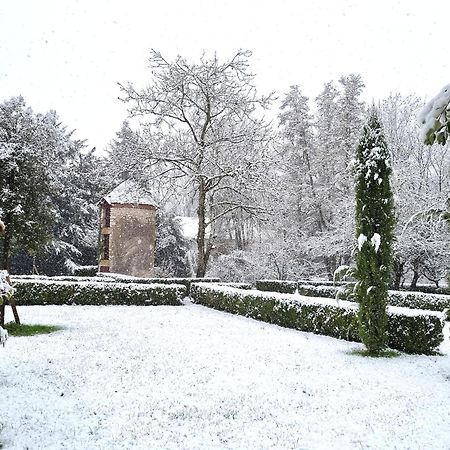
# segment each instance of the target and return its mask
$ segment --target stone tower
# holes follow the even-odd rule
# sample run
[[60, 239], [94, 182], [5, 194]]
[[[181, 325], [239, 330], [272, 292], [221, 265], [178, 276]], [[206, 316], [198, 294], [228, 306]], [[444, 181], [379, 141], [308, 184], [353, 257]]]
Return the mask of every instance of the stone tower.
[[99, 272], [109, 272], [141, 277], [152, 277], [154, 273], [154, 268], [156, 233], [156, 203], [131, 180], [127, 180], [118, 186], [101, 200], [100, 204], [101, 226], [101, 254], [99, 266]]

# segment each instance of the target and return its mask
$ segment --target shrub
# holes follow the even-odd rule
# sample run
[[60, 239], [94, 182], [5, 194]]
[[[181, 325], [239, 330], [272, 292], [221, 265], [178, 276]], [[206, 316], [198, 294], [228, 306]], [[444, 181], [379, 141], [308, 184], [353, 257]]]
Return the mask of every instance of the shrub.
[[86, 266], [80, 266], [74, 267], [72, 272], [74, 276], [79, 277], [94, 277], [98, 271], [98, 266], [96, 265], [90, 265]]
[[[335, 298], [337, 293], [340, 288], [331, 286], [319, 286], [321, 285], [316, 286], [308, 285], [298, 285], [298, 294], [309, 297]], [[345, 300], [347, 298], [342, 298]]]
[[422, 285], [418, 285], [414, 287], [409, 287], [401, 288], [407, 291], [420, 292], [430, 294], [450, 295], [450, 288], [446, 287], [441, 287]]
[[247, 283], [241, 282], [243, 283], [225, 282], [216, 283], [221, 286], [225, 286], [232, 287], [240, 289], [249, 290], [253, 289], [253, 287], [251, 283]]
[[[196, 303], [220, 310], [287, 327], [353, 341], [360, 341], [358, 331], [357, 318], [358, 304], [350, 302], [342, 301], [338, 303], [334, 300], [322, 299], [313, 299], [295, 295], [242, 290], [228, 287], [198, 283], [191, 286], [191, 296]], [[417, 311], [389, 306], [387, 310], [388, 322], [388, 347], [409, 353], [415, 353], [434, 354], [443, 339], [443, 322], [441, 314], [428, 311]]]
[[338, 282], [335, 287], [332, 281], [314, 281], [306, 280], [292, 281], [284, 280], [286, 281], [274, 280], [258, 280], [255, 284], [256, 290], [264, 291], [294, 294], [297, 290], [300, 295], [315, 297], [335, 298], [336, 294], [338, 290], [344, 290], [343, 288], [351, 285], [354, 283], [346, 282]]
[[61, 281], [88, 282], [93, 283], [117, 283], [119, 282], [123, 284], [142, 284], [185, 285], [187, 295], [189, 295], [190, 286], [192, 282], [212, 282], [216, 283], [221, 281], [217, 278], [147, 278], [139, 278], [120, 274], [108, 273], [98, 273], [93, 277], [60, 276], [52, 277], [37, 275], [18, 275], [12, 276], [12, 281], [29, 280], [34, 280]]
[[89, 305], [180, 305], [182, 299], [186, 294], [186, 287], [181, 285], [143, 284], [104, 283], [38, 280], [23, 280], [16, 280], [14, 285], [16, 289], [15, 298], [20, 305], [45, 305], [49, 304], [56, 305], [68, 304]]
[[[388, 293], [388, 305], [416, 309], [436, 311], [443, 311], [448, 309], [447, 316], [450, 321], [450, 296], [446, 295], [431, 294], [427, 294], [419, 292], [397, 291], [390, 291]], [[311, 297], [334, 298], [338, 295], [340, 299], [348, 300], [348, 292], [339, 287], [323, 286], [299, 285], [298, 288], [298, 294]]]
[[118, 274], [109, 273], [111, 274], [98, 274], [98, 277], [102, 280], [106, 279], [110, 280], [119, 281], [122, 283], [129, 283], [152, 284], [156, 283], [159, 284], [173, 284], [184, 285], [186, 288], [187, 295], [189, 295], [190, 289], [192, 283], [201, 281], [203, 283], [215, 283], [220, 282], [220, 278], [142, 278], [134, 277]]
[[299, 280], [296, 282], [300, 285], [304, 285], [304, 284], [308, 285], [317, 286], [345, 286], [353, 283], [349, 281], [340, 281], [320, 280]]
[[91, 277], [87, 276], [85, 277], [69, 275], [54, 276], [34, 275], [13, 275], [11, 277], [12, 281], [28, 280], [32, 280], [39, 281], [37, 280], [58, 281], [63, 281], [86, 282], [93, 282], [91, 283], [100, 282], [109, 282], [113, 283], [117, 281], [113, 278], [105, 278], [107, 277], [102, 278], [94, 276]]
[[[394, 291], [389, 291], [388, 302], [390, 305], [409, 308], [426, 310], [439, 311], [443, 311], [450, 308], [450, 295], [429, 294], [418, 292]], [[448, 318], [450, 321], [450, 309], [447, 313]]]
[[264, 291], [293, 294], [297, 289], [297, 282], [293, 281], [279, 280], [259, 280], [255, 282], [256, 290]]

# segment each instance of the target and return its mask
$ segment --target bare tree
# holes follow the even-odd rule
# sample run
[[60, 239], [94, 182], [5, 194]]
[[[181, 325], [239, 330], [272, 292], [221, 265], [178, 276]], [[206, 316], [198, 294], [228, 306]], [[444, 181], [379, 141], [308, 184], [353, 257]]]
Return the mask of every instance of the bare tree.
[[217, 220], [235, 211], [242, 210], [250, 214], [258, 213], [262, 209], [255, 204], [255, 199], [264, 191], [258, 180], [266, 173], [267, 154], [266, 149], [271, 137], [271, 129], [261, 113], [271, 104], [273, 94], [259, 97], [253, 84], [254, 76], [249, 70], [248, 60], [252, 52], [239, 50], [229, 61], [220, 62], [215, 54], [210, 60], [204, 54], [199, 63], [192, 63], [180, 56], [170, 63], [159, 52], [152, 50], [149, 61], [152, 72], [151, 84], [144, 89], [136, 89], [131, 83], [120, 86], [124, 96], [123, 100], [131, 105], [130, 116], [146, 116], [151, 120], [144, 125], [149, 155], [142, 164], [149, 168], [158, 169], [155, 176], [169, 180], [186, 179], [186, 187], [193, 190], [197, 203], [198, 228], [197, 239], [198, 260], [197, 277], [204, 277], [215, 236], [214, 229]]
[[417, 112], [423, 108], [423, 100], [414, 96], [403, 97], [398, 94], [390, 96], [379, 104], [384, 124], [387, 142], [392, 152], [392, 160], [394, 175], [393, 186], [397, 201], [397, 240], [395, 244], [394, 287], [399, 288], [407, 274], [411, 275], [411, 287], [415, 288], [421, 276], [437, 284], [448, 270], [450, 258], [449, 233], [445, 221], [448, 217], [448, 193], [450, 189], [450, 145], [425, 145], [419, 133], [419, 125], [417, 121]]

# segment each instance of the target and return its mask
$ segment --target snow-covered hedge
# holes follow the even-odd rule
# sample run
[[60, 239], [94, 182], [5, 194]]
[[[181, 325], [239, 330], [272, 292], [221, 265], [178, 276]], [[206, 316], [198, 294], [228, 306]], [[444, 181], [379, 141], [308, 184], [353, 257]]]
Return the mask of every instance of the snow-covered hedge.
[[255, 282], [255, 286], [257, 290], [264, 291], [283, 293], [288, 293], [292, 294], [296, 292], [297, 286], [297, 282], [293, 281], [277, 280], [259, 280]]
[[[394, 306], [435, 311], [443, 311], [448, 309], [447, 317], [450, 321], [450, 295], [428, 294], [419, 292], [403, 291], [396, 291], [390, 290], [388, 294], [388, 304]], [[298, 294], [311, 297], [316, 297], [335, 298], [339, 290], [339, 299], [345, 299], [346, 291], [339, 287], [323, 286], [299, 285], [298, 288]]]
[[[197, 283], [191, 286], [191, 296], [194, 302], [220, 310], [249, 317], [282, 326], [352, 341], [360, 341], [357, 328], [356, 315], [358, 307], [357, 303], [321, 298], [312, 298], [296, 295], [243, 290], [218, 285]], [[421, 311], [388, 306], [388, 319], [389, 347], [408, 353], [429, 354], [436, 352], [438, 347], [443, 340], [443, 323], [442, 314], [429, 311]]]
[[90, 305], [182, 305], [181, 301], [187, 293], [184, 285], [140, 284], [111, 283], [35, 280], [20, 279], [13, 284], [16, 289], [15, 298], [20, 305], [44, 305], [49, 304], [58, 305], [67, 304]]
[[151, 284], [155, 283], [160, 284], [176, 284], [183, 285], [186, 287], [188, 295], [189, 295], [191, 284], [198, 281], [209, 283], [215, 283], [220, 282], [219, 278], [155, 278], [142, 278], [123, 275], [119, 274], [109, 273], [103, 273], [101, 274], [97, 274], [99, 279], [112, 279], [115, 281], [119, 281], [122, 283], [132, 283]]
[[327, 286], [333, 287], [338, 286], [344, 286], [350, 283], [348, 282], [337, 282], [322, 280], [317, 281], [307, 280], [300, 280], [296, 281], [288, 280], [259, 280], [255, 282], [256, 289], [263, 291], [275, 292], [284, 293], [294, 293], [300, 285], [322, 286], [320, 287]]
[[[186, 287], [187, 296], [192, 282], [211, 282], [216, 283], [221, 282], [219, 278], [148, 278], [143, 278], [111, 273], [97, 273], [96, 276], [90, 277], [66, 276], [55, 276], [51, 277], [39, 275], [16, 275], [12, 277], [12, 281], [29, 280], [62, 281], [84, 282], [97, 283], [112, 283], [135, 284], [145, 284], [182, 285]], [[242, 286], [235, 286], [243, 288]]]
[[221, 286], [225, 286], [248, 290], [253, 289], [253, 287], [251, 283], [225, 282], [218, 282], [217, 284]]
[[63, 281], [86, 282], [108, 282], [113, 283], [117, 281], [113, 278], [102, 278], [94, 276], [86, 276], [82, 277], [80, 276], [66, 275], [56, 276], [34, 275], [15, 275], [10, 277], [12, 281], [29, 280], [33, 280], [40, 281], [38, 280], [59, 281]]
[[94, 277], [98, 271], [98, 266], [96, 265], [90, 265], [86, 266], [77, 266], [73, 268], [72, 273], [74, 276], [81, 277]]
[[[388, 302], [390, 305], [397, 306], [402, 306], [410, 308], [431, 310], [436, 311], [443, 311], [450, 308], [450, 295], [428, 294], [419, 292], [397, 291], [389, 291]], [[448, 312], [448, 319], [450, 319], [450, 310]]]
[[412, 288], [409, 287], [401, 288], [406, 290], [407, 291], [416, 292], [420, 292], [430, 294], [450, 295], [450, 289], [446, 287], [439, 287], [423, 285], [417, 285], [416, 287]]
[[[310, 297], [330, 298], [334, 299], [338, 295], [339, 299], [344, 300], [348, 299], [349, 292], [344, 287], [350, 283], [339, 283], [341, 286], [333, 286], [332, 282], [322, 285], [317, 281], [301, 280], [297, 282], [291, 281], [263, 280], [255, 282], [257, 290], [283, 293], [295, 293], [296, 289], [299, 295]], [[388, 305], [417, 309], [422, 309], [434, 311], [443, 311], [448, 309], [448, 320], [450, 320], [450, 295], [430, 294], [420, 292], [406, 291], [397, 291], [389, 290]]]
[[[301, 295], [312, 297], [335, 298], [338, 291], [342, 291], [343, 290], [339, 287], [323, 285], [308, 285], [298, 284], [298, 293]], [[344, 300], [345, 298], [340, 297]]]
[[296, 282], [300, 285], [306, 284], [316, 286], [342, 286], [346, 285], [351, 284], [351, 282], [345, 281], [340, 281], [320, 280], [299, 280]]

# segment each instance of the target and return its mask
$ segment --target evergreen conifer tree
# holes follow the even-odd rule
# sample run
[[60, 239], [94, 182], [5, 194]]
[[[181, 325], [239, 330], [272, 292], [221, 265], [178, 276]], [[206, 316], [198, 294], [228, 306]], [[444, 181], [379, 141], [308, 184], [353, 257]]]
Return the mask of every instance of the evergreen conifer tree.
[[394, 237], [395, 217], [393, 196], [390, 184], [390, 177], [391, 171], [389, 154], [381, 125], [376, 112], [373, 108], [357, 149], [356, 162], [356, 235], [358, 239], [358, 251], [356, 261], [356, 273], [357, 283], [355, 287], [355, 296], [359, 304], [358, 320], [360, 337], [370, 354], [377, 354], [387, 347], [387, 321], [386, 306], [392, 266], [392, 248]]

